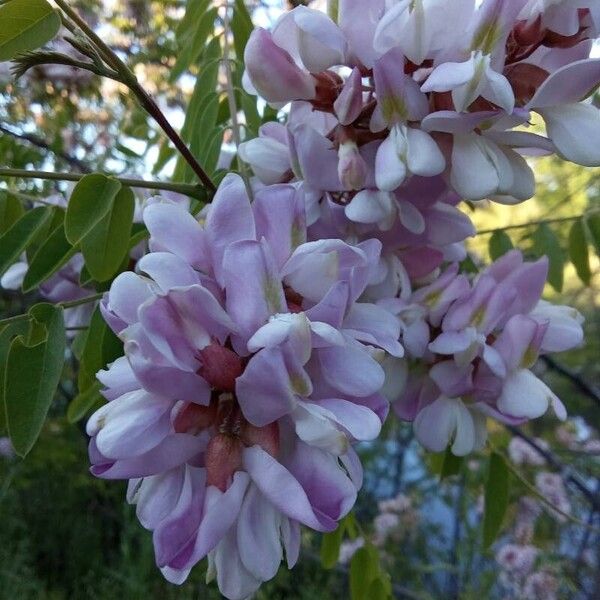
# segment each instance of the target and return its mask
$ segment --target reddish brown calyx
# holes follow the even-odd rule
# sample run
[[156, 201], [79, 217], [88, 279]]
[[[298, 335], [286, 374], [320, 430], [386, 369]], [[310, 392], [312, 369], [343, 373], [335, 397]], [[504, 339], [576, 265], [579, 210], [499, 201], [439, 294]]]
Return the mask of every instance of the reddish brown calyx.
[[174, 419], [173, 425], [176, 433], [185, 433], [196, 434], [203, 430], [212, 426], [215, 422], [217, 415], [217, 402], [213, 402], [208, 406], [202, 406], [194, 403], [190, 403], [183, 407]]
[[213, 389], [225, 392], [233, 392], [235, 388], [235, 381], [242, 373], [244, 368], [241, 358], [232, 350], [213, 342], [199, 352], [199, 358], [201, 362], [201, 366], [197, 373], [206, 380]]
[[509, 81], [514, 92], [517, 106], [524, 106], [532, 99], [536, 92], [549, 75], [547, 71], [535, 65], [526, 63], [519, 63], [505, 68], [504, 74]]
[[524, 47], [534, 46], [542, 40], [544, 34], [544, 30], [542, 26], [542, 19], [540, 14], [534, 21], [521, 21], [516, 24], [509, 39], [509, 59], [514, 54], [521, 53]]
[[242, 452], [243, 446], [241, 441], [238, 437], [229, 435], [224, 433], [220, 433], [211, 439], [207, 447], [205, 455], [205, 462], [207, 473], [207, 485], [213, 485], [225, 492], [231, 481], [235, 472], [241, 469], [242, 465]]
[[277, 457], [279, 450], [279, 425], [275, 422], [263, 427], [257, 427], [247, 422], [245, 422], [241, 432], [241, 438], [246, 447], [250, 447], [258, 444], [262, 449], [273, 457]]
[[287, 307], [290, 313], [295, 313], [295, 314], [303, 312], [302, 306], [303, 298], [302, 296], [290, 287], [286, 286], [284, 289], [284, 293], [286, 300]]
[[226, 403], [224, 407], [220, 407], [218, 422], [218, 433], [209, 442], [205, 455], [205, 463], [207, 471], [207, 484], [217, 486], [221, 491], [225, 491], [230, 484], [235, 472], [242, 469], [242, 455], [244, 448], [258, 445], [273, 457], [277, 457], [279, 450], [279, 428], [276, 422], [263, 427], [253, 426], [244, 419], [238, 407], [233, 404]]
[[324, 71], [317, 74], [313, 74], [313, 77], [316, 81], [316, 92], [315, 97], [311, 102], [315, 110], [326, 112], [333, 112], [333, 105], [339, 94], [343, 86], [343, 81], [341, 77], [332, 71]]

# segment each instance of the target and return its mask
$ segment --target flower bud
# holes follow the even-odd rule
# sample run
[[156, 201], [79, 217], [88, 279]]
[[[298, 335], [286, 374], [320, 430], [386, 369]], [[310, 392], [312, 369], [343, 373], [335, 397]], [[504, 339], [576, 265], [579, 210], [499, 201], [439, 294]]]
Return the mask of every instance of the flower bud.
[[364, 160], [360, 154], [356, 143], [349, 141], [341, 143], [338, 153], [339, 158], [338, 169], [338, 174], [343, 186], [347, 190], [359, 190], [363, 188], [365, 184], [367, 173], [367, 166]]
[[191, 433], [195, 434], [209, 427], [214, 423], [216, 416], [216, 406], [215, 402], [208, 406], [203, 406], [193, 403], [189, 403], [181, 409], [174, 419], [173, 427], [176, 433]]
[[245, 61], [247, 72], [254, 87], [261, 96], [268, 102], [276, 103], [297, 100], [309, 100], [314, 98], [316, 89], [315, 82], [311, 75], [299, 68], [295, 63], [289, 53], [274, 42], [270, 33], [258, 27], [251, 35], [245, 50]]
[[362, 110], [363, 104], [362, 81], [359, 69], [355, 68], [345, 83], [341, 92], [334, 104], [334, 109], [339, 121], [343, 125], [349, 125], [358, 118]]
[[200, 351], [199, 355], [202, 364], [197, 373], [202, 377], [210, 384], [213, 389], [226, 392], [232, 392], [235, 388], [235, 380], [243, 371], [243, 366], [240, 357], [233, 351], [218, 344], [213, 342]]
[[207, 485], [212, 485], [225, 492], [235, 472], [241, 469], [242, 463], [242, 444], [239, 438], [225, 434], [219, 434], [210, 440], [205, 453], [205, 461], [207, 473]]
[[274, 457], [277, 457], [279, 450], [279, 427], [277, 421], [263, 427], [257, 427], [249, 423], [244, 424], [241, 437], [246, 446], [250, 446], [258, 445], [269, 454]]

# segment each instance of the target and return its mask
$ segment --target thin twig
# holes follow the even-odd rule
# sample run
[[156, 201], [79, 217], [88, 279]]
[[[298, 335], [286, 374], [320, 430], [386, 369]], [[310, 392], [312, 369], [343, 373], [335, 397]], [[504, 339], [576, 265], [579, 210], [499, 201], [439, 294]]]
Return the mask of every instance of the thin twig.
[[551, 219], [546, 219], [534, 221], [530, 221], [526, 223], [505, 226], [497, 228], [485, 229], [481, 230], [476, 233], [477, 236], [481, 235], [492, 234], [501, 231], [506, 231], [516, 229], [520, 229], [540, 225], [564, 222], [574, 221], [593, 214], [598, 214], [600, 211], [588, 211], [588, 212], [576, 215], [565, 217], [559, 217]]
[[45, 140], [33, 134], [25, 133], [18, 133], [8, 128], [4, 125], [0, 123], [0, 132], [20, 140], [25, 141], [37, 147], [51, 152], [61, 159], [75, 167], [83, 173], [90, 173], [91, 169], [84, 162], [69, 154], [52, 148], [52, 146]]
[[[102, 293], [98, 293], [86, 297], [75, 300], [64, 302], [56, 303], [55, 306], [59, 306], [65, 309], [91, 303], [101, 299], [104, 294]], [[28, 320], [31, 316], [27, 313], [20, 314], [0, 320], [0, 327], [4, 325], [21, 321]]]
[[[120, 177], [115, 177], [122, 185], [137, 188], [170, 191], [180, 193], [201, 200], [207, 200], [207, 193], [205, 188], [199, 185], [180, 183], [176, 183], [157, 181], [150, 181], [139, 179]], [[0, 177], [13, 177], [27, 179], [37, 179], [57, 181], [68, 181], [77, 182], [83, 178], [84, 174], [68, 173], [30, 170], [22, 169], [0, 169]]]
[[576, 372], [558, 362], [553, 358], [549, 356], [542, 356], [541, 358], [547, 366], [551, 369], [562, 375], [569, 380], [581, 391], [587, 396], [594, 401], [594, 403], [600, 406], [600, 390], [593, 384], [587, 381]]
[[239, 158], [239, 147], [241, 143], [240, 128], [240, 124], [238, 118], [238, 109], [235, 96], [232, 67], [231, 68], [232, 60], [230, 60], [230, 45], [229, 40], [230, 28], [229, 11], [230, 5], [229, 0], [225, 1], [223, 9], [223, 57], [222, 62], [224, 66], [226, 84], [225, 84], [231, 121], [231, 127], [232, 135], [236, 148], [240, 172], [243, 177], [249, 197], [253, 199], [253, 192], [248, 172], [246, 163]]
[[554, 468], [560, 472], [565, 481], [575, 487], [585, 496], [588, 501], [596, 510], [600, 510], [600, 496], [588, 488], [578, 473], [574, 473], [569, 467], [567, 467], [550, 451], [541, 447], [537, 442], [517, 427], [509, 425], [504, 426], [514, 435], [522, 439], [542, 457]]
[[104, 61], [118, 73], [120, 81], [126, 85], [134, 94], [143, 108], [149, 113], [169, 138], [205, 187], [213, 192], [216, 188], [213, 182], [196, 159], [180, 136], [171, 125], [156, 103], [141, 85], [132, 71], [118, 56], [68, 4], [65, 0], [55, 0], [56, 3], [72, 21], [76, 24], [92, 43]]

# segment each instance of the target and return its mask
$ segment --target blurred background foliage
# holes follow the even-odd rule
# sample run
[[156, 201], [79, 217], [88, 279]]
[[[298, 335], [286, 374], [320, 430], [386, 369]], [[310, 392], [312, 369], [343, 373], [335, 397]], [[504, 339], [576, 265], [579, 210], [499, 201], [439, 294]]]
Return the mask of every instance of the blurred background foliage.
[[[394, 598], [600, 598], [600, 360], [600, 172], [549, 158], [534, 160], [539, 188], [535, 199], [518, 206], [507, 207], [491, 203], [465, 207], [481, 232], [469, 242], [470, 257], [463, 267], [472, 271], [515, 245], [532, 258], [549, 254], [553, 279], [545, 295], [555, 303], [574, 305], [586, 316], [586, 346], [559, 357], [559, 362], [539, 362], [538, 371], [565, 402], [571, 418], [560, 426], [551, 414], [531, 424], [525, 434], [548, 454], [546, 462], [535, 451], [524, 458], [508, 430], [499, 427], [491, 437], [492, 446], [513, 459], [508, 515], [498, 540], [487, 550], [482, 545], [482, 498], [489, 457], [479, 456], [450, 465], [443, 457], [425, 457], [414, 441], [410, 426], [390, 420], [380, 441], [360, 446], [367, 476], [356, 510], [356, 523], [348, 523], [334, 540], [306, 533], [300, 565], [290, 573], [284, 566], [275, 580], [260, 589], [259, 600], [349, 598], [351, 591], [352, 554], [363, 543], [377, 550], [381, 568], [390, 576]], [[43, 434], [26, 461], [16, 460], [4, 440], [0, 450], [0, 599], [218, 599], [215, 585], [206, 585], [204, 564], [181, 589], [167, 584], [154, 564], [151, 536], [138, 525], [133, 508], [124, 504], [125, 484], [96, 480], [88, 474], [84, 427], [66, 422], [66, 408], [75, 395], [73, 366], [69, 364]], [[197, 0], [186, 0], [81, 0], [73, 3], [130, 65], [203, 164], [216, 177], [233, 156], [231, 106], [241, 110], [242, 137], [254, 136], [261, 122], [277, 117], [242, 91], [240, 59], [252, 22], [266, 24], [289, 6], [286, 2], [236, 0], [231, 23], [233, 47], [227, 47], [213, 2]], [[0, 64], [0, 166], [76, 172], [104, 171], [112, 174], [192, 181], [191, 173], [180, 163], [157, 126], [143, 113], [124, 86], [66, 66], [39, 65], [14, 82], [5, 63]], [[66, 189], [65, 184], [16, 179], [0, 182], [0, 207], [5, 211], [7, 194], [26, 202]], [[22, 312], [37, 298], [1, 290], [0, 307], [3, 316]], [[523, 566], [523, 547], [534, 548], [532, 564]], [[574, 479], [593, 491], [591, 498], [581, 494]], [[71, 52], [66, 42], [56, 41], [55, 50]], [[227, 77], [233, 81], [233, 99], [226, 94]], [[230, 74], [224, 64], [224, 51], [229, 59]], [[561, 515], [547, 505], [561, 506]]]

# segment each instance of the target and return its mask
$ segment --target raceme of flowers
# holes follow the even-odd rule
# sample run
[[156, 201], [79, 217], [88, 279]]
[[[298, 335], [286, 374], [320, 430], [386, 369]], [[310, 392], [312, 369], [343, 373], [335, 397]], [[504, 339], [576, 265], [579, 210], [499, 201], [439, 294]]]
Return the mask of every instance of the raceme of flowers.
[[[135, 272], [119, 274], [100, 305], [104, 318], [124, 343], [125, 355], [98, 374], [108, 402], [88, 420], [92, 472], [100, 478], [129, 480], [128, 496], [143, 526], [152, 531], [157, 563], [168, 580], [181, 584], [199, 561], [208, 556], [208, 576], [228, 599], [245, 599], [276, 574], [282, 560], [291, 568], [299, 557], [301, 525], [327, 533], [352, 509], [363, 476], [354, 443], [376, 439], [391, 405], [396, 416], [413, 423], [417, 439], [429, 450], [465, 455], [485, 445], [488, 418], [516, 425], [541, 416], [551, 407], [559, 420], [567, 417], [564, 405], [531, 370], [539, 355], [566, 350], [582, 343], [581, 315], [573, 308], [551, 305], [541, 299], [548, 268], [546, 259], [528, 263], [518, 251], [510, 251], [475, 277], [460, 272], [459, 264], [466, 256], [464, 241], [476, 231], [459, 206], [461, 199], [517, 203], [534, 195], [534, 177], [523, 155], [558, 154], [581, 165], [599, 165], [600, 112], [584, 98], [600, 80], [600, 61], [587, 58], [600, 24], [598, 2], [486, 1], [477, 9], [473, 0], [372, 1], [340, 0], [337, 24], [323, 13], [301, 6], [282, 16], [271, 32], [255, 29], [246, 48], [246, 85], [278, 108], [291, 102], [286, 123], [264, 124], [258, 138], [241, 144], [239, 156], [252, 167], [251, 200], [243, 180], [232, 173], [223, 180], [212, 203], [196, 218], [182, 206], [162, 197], [149, 200], [142, 217], [150, 233], [150, 252], [138, 259]], [[545, 121], [546, 137], [526, 130], [533, 111]]]

